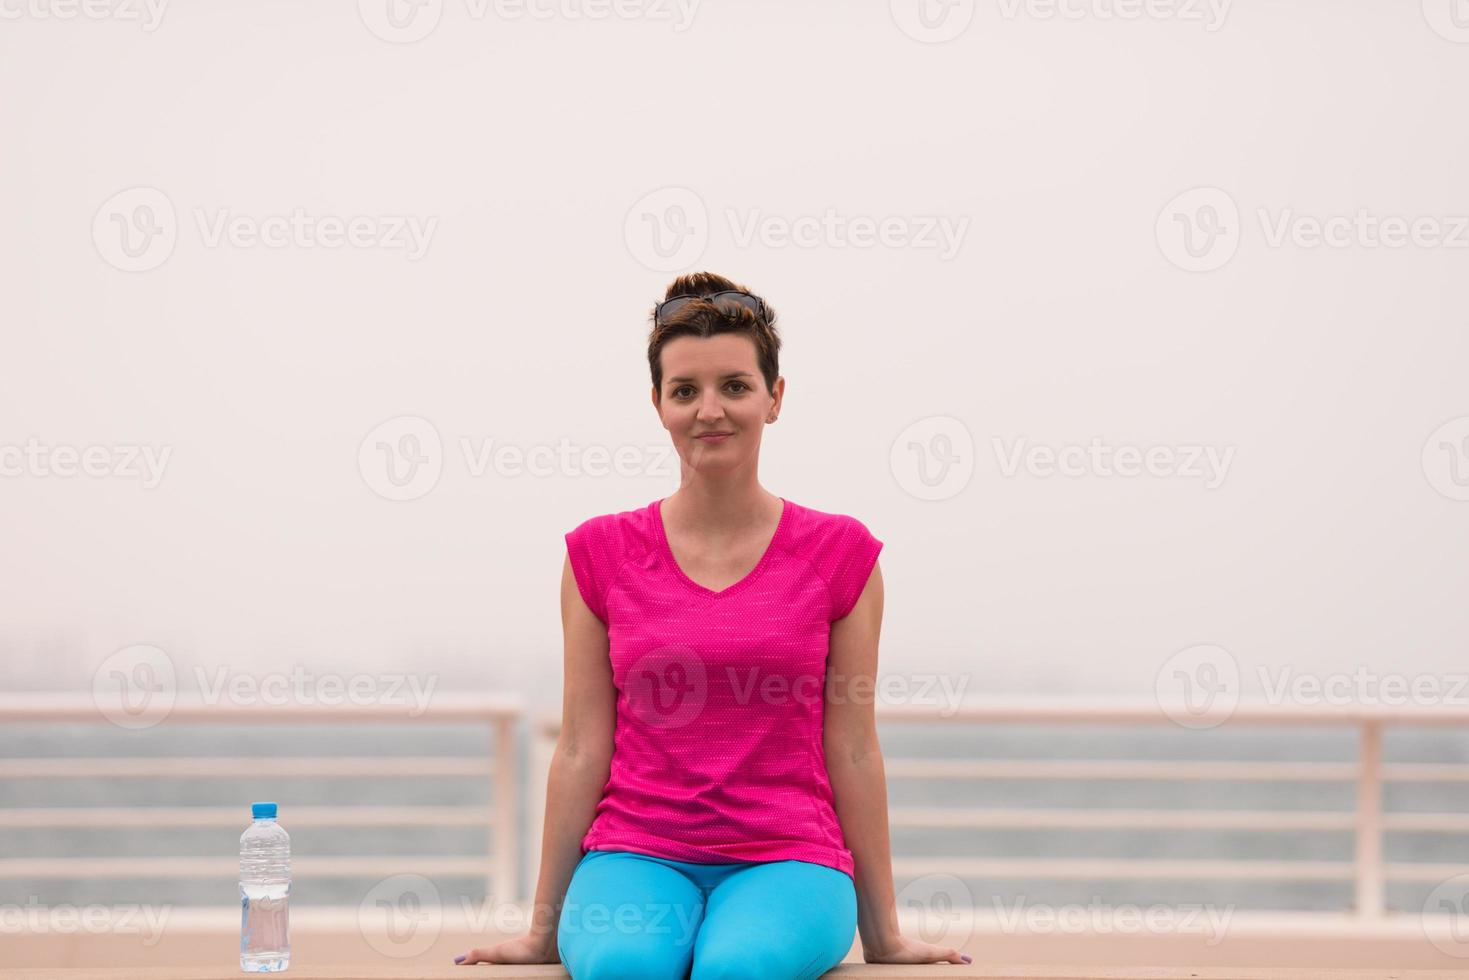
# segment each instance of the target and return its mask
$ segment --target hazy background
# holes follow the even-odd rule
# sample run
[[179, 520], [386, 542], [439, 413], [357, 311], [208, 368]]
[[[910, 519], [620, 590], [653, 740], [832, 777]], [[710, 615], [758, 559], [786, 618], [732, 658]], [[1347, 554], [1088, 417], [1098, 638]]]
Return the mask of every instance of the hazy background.
[[[1465, 229], [1457, 247], [1271, 244], [1280, 216], [1432, 218], [1445, 230], [1467, 212], [1462, 94], [1469, 85], [1469, 38], [1445, 5], [1241, 2], [1122, 20], [1101, 0], [1047, 20], [1038, 4], [931, 7], [968, 23], [942, 43], [923, 42], [914, 4], [703, 2], [682, 30], [674, 8], [632, 4], [644, 17], [519, 16], [457, 0], [398, 10], [400, 31], [377, 3], [175, 3], [148, 30], [147, 7], [63, 20], [40, 0], [27, 0], [0, 31], [2, 446], [169, 447], [161, 480], [12, 473], [0, 479], [0, 647], [9, 686], [87, 690], [105, 657], [132, 644], [156, 644], [180, 669], [412, 671], [449, 688], [512, 688], [559, 708], [561, 535], [589, 516], [641, 506], [675, 488], [677, 461], [642, 451], [635, 475], [473, 473], [460, 445], [667, 447], [648, 395], [647, 313], [675, 272], [708, 268], [749, 284], [780, 311], [786, 407], [765, 435], [761, 483], [806, 506], [858, 516], [885, 544], [884, 670], [965, 674], [970, 695], [1024, 691], [1152, 694], [1159, 666], [1179, 649], [1218, 643], [1240, 663], [1248, 695], [1257, 668], [1446, 675], [1465, 664], [1467, 586], [1469, 454], [1428, 444], [1438, 427], [1469, 415]], [[1004, 474], [994, 443], [1083, 447], [1095, 437], [1108, 446], [1233, 448], [1225, 477]], [[208, 243], [220, 214], [253, 222], [299, 210], [310, 219], [405, 216], [434, 226], [421, 258], [401, 248]], [[966, 223], [957, 253], [908, 244], [738, 242], [751, 218], [789, 222], [830, 211], [850, 220]], [[427, 419], [441, 439], [441, 478], [415, 500], [387, 500], [358, 452], [375, 427], [403, 416]], [[1207, 272], [1184, 269], [1169, 202], [1200, 186], [1238, 206], [1188, 219], [1224, 233]], [[171, 227], [174, 245], [152, 268], [124, 271], [122, 227]], [[135, 187], [161, 191], [174, 213], [141, 214]], [[922, 499], [920, 470], [945, 473], [941, 499]]]
[[[436, 692], [519, 692], [533, 709], [561, 708], [560, 576], [565, 533], [590, 516], [641, 507], [674, 491], [679, 467], [648, 398], [647, 315], [675, 273], [709, 268], [759, 290], [780, 313], [785, 407], [763, 436], [762, 485], [805, 506], [859, 517], [885, 544], [882, 673], [919, 684], [939, 676], [964, 695], [1265, 695], [1260, 679], [1327, 682], [1365, 671], [1429, 685], [1420, 705], [1468, 701], [1469, 555], [1469, 127], [1469, 8], [1462, 0], [1151, 2], [1143, 16], [1125, 0], [894, 3], [627, 0], [617, 9], [538, 0], [536, 10], [475, 0], [271, 2], [9, 0], [0, 14], [0, 691], [115, 689], [120, 678], [175, 686], [299, 675], [388, 683], [405, 675]], [[300, 805], [482, 805], [490, 788], [479, 780], [0, 780], [0, 806], [238, 806], [238, 827], [11, 830], [0, 857], [188, 854], [222, 861], [207, 881], [7, 879], [4, 900], [235, 902], [232, 857], [250, 799], [280, 799], [285, 826]], [[74, 755], [483, 754], [482, 730], [165, 725], [134, 731], [98, 723], [7, 727], [0, 761]], [[884, 731], [893, 757], [1354, 760], [1353, 730], [1218, 732], [953, 728]], [[1347, 834], [899, 830], [893, 848], [902, 855], [1351, 860]], [[1351, 784], [893, 782], [893, 805], [1350, 810]], [[973, 881], [975, 901], [1014, 893], [1051, 901], [1238, 902], [1248, 907], [1350, 909], [1351, 883], [1007, 881]], [[484, 830], [298, 827], [297, 854], [482, 854]], [[1157, 473], [1051, 472], [1027, 448], [1076, 453], [1092, 447], [1158, 452]], [[1389, 734], [1389, 761], [1469, 762], [1469, 739], [1447, 732]], [[1388, 861], [1463, 862], [1462, 836], [1413, 833], [1386, 841]], [[1389, 811], [1462, 812], [1463, 786], [1388, 787]], [[362, 880], [302, 876], [299, 902], [356, 903]], [[483, 456], [501, 445], [566, 455], [533, 474]], [[1389, 883], [1389, 908], [1421, 911], [1431, 882]], [[629, 453], [624, 473], [587, 474], [587, 455]], [[1416, 242], [1380, 244], [1383, 221], [1419, 227]], [[99, 475], [56, 475], [90, 451]], [[522, 817], [543, 787], [523, 772]], [[485, 884], [472, 874], [442, 887], [470, 895]], [[1310, 237], [1335, 218], [1340, 247]]]

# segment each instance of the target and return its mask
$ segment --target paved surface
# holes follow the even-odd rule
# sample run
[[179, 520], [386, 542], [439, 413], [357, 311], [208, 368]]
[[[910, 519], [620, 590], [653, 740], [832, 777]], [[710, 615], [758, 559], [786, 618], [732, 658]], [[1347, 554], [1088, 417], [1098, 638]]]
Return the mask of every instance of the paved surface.
[[[1464, 970], [1338, 970], [1315, 968], [1143, 968], [1009, 967], [977, 964], [967, 965], [941, 964], [906, 966], [845, 964], [825, 974], [826, 980], [893, 980], [925, 977], [980, 978], [984, 980], [1462, 980], [1469, 975], [1469, 966]], [[294, 980], [463, 980], [467, 977], [495, 978], [499, 980], [537, 980], [568, 977], [561, 965], [519, 966], [478, 965], [470, 967], [359, 967], [290, 969], [280, 976]], [[0, 980], [233, 980], [248, 976], [237, 969], [129, 968], [0, 969]]]

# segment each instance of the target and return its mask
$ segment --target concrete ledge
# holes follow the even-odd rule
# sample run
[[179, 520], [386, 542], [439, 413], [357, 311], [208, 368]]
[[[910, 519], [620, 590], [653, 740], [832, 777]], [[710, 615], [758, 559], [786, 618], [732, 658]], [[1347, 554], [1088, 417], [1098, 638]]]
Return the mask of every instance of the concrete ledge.
[[[1464, 980], [1465, 970], [1337, 970], [1313, 968], [1271, 969], [1267, 968], [1221, 969], [1159, 967], [1099, 968], [933, 964], [920, 966], [844, 964], [824, 975], [825, 980], [899, 980], [903, 978], [981, 978], [985, 980]], [[479, 966], [469, 967], [416, 967], [412, 966], [290, 969], [280, 976], [302, 980], [462, 980], [479, 977], [501, 980], [551, 980], [568, 977], [559, 965], [525, 966]], [[0, 969], [0, 980], [236, 980], [249, 975], [233, 969], [148, 968]]]
[[[900, 914], [904, 933], [958, 946], [974, 958], [975, 965], [936, 964], [926, 969], [943, 972], [911, 975], [996, 976], [970, 972], [985, 964], [1006, 964], [1014, 977], [1039, 968], [1051, 971], [1038, 976], [1106, 977], [1104, 972], [1138, 965], [1187, 967], [1200, 978], [1215, 970], [1224, 980], [1261, 975], [1266, 968], [1288, 971], [1281, 976], [1328, 976], [1332, 970], [1376, 971], [1366, 975], [1379, 979], [1401, 971], [1449, 971], [1436, 975], [1469, 979], [1469, 944], [1449, 933], [1449, 919], [1393, 915], [1365, 922], [1338, 915], [1240, 912], [1220, 934], [1198, 930], [1152, 933], [1116, 928], [1036, 931], [980, 914], [960, 929], [936, 933]], [[62, 923], [39, 923], [25, 931], [0, 933], [0, 978], [38, 975], [42, 971], [68, 967], [70, 978], [118, 968], [160, 976], [184, 968], [224, 971], [237, 978], [239, 910], [176, 908], [157, 933], [88, 933]], [[517, 935], [497, 931], [489, 921], [470, 923], [453, 908], [412, 935], [388, 935], [379, 916], [359, 916], [358, 910], [304, 907], [291, 910], [293, 957], [289, 976], [370, 975], [376, 969], [382, 977], [434, 977], [440, 969], [462, 977], [464, 968], [453, 966], [453, 956]], [[863, 964], [857, 937], [841, 968], [886, 969]], [[489, 976], [513, 976], [498, 968], [483, 967]], [[563, 977], [553, 965], [541, 976]]]

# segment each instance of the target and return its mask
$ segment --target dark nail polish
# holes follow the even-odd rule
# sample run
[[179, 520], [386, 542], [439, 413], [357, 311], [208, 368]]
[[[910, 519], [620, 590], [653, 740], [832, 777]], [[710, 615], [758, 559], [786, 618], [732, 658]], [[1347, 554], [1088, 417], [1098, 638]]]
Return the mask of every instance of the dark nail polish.
[[455, 957], [454, 962], [457, 964], [462, 964], [466, 958], [466, 955], [460, 955]]

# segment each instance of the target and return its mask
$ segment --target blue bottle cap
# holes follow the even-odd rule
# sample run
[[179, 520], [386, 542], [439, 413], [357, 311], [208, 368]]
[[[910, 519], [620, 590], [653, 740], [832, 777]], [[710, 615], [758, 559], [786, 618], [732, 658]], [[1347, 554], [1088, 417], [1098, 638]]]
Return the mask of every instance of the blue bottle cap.
[[274, 802], [256, 802], [252, 804], [252, 816], [255, 819], [268, 818], [275, 818], [277, 815], [277, 804]]

